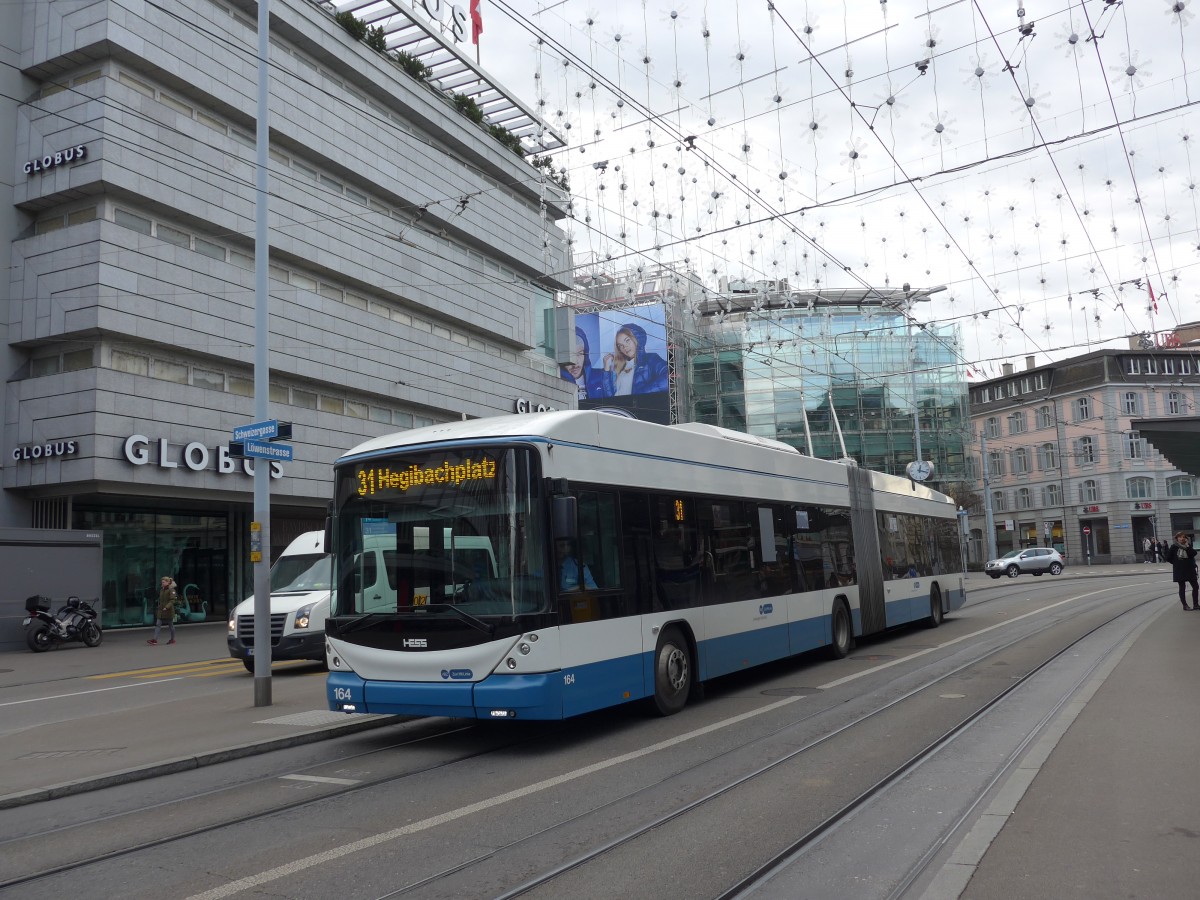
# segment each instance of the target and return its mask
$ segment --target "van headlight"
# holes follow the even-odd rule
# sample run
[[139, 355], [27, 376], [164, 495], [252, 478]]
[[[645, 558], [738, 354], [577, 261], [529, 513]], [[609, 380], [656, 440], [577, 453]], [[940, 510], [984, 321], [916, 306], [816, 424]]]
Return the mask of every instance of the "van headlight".
[[231, 614], [228, 623], [228, 635], [231, 637], [235, 636], [236, 632], [236, 622], [237, 618], [236, 614]]
[[311, 614], [314, 604], [309, 604], [297, 610], [294, 623], [296, 629], [306, 629], [309, 627]]

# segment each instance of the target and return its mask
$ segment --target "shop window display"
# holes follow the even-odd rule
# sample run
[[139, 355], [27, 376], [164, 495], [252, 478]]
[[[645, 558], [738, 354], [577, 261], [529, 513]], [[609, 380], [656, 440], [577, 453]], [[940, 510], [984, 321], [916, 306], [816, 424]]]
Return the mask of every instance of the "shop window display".
[[223, 618], [229, 609], [229, 584], [228, 521], [225, 515], [161, 513], [127, 509], [75, 507], [73, 528], [102, 531], [104, 535], [103, 566], [103, 624], [105, 628], [153, 624], [159, 576], [171, 575], [179, 586], [182, 600], [177, 606], [176, 619], [180, 624]]

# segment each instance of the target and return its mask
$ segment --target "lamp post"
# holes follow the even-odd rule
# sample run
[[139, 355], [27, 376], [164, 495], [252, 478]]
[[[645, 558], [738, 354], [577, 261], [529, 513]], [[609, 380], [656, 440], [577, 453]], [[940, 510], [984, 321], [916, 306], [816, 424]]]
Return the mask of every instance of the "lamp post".
[[962, 571], [966, 571], [967, 567], [967, 551], [966, 549], [969, 532], [968, 527], [968, 512], [963, 506], [959, 505], [956, 513], [959, 525], [960, 565]]

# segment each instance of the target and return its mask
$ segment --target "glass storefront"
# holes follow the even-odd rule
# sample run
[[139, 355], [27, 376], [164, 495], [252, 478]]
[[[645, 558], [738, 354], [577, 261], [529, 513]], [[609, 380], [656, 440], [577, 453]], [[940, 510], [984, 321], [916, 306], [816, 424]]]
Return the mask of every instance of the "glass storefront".
[[177, 608], [176, 621], [180, 623], [225, 619], [230, 606], [229, 520], [225, 513], [167, 513], [140, 509], [75, 506], [72, 528], [104, 532], [103, 569], [103, 627], [150, 625], [154, 622], [159, 577], [170, 574], [176, 581], [184, 601]]

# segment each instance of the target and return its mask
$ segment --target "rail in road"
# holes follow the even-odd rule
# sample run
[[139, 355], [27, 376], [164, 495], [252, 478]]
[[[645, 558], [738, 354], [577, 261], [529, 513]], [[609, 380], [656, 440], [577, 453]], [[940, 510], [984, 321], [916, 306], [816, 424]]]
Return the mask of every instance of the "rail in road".
[[[257, 890], [319, 894], [339, 883], [356, 887], [350, 896], [611, 896], [622, 893], [668, 896], [753, 896], [802, 863], [802, 856], [921, 768], [944, 754], [1026, 684], [1087, 641], [1145, 613], [1163, 593], [1161, 584], [1123, 584], [1118, 587], [1076, 584], [1068, 597], [1048, 601], [996, 600], [970, 607], [937, 632], [909, 630], [859, 648], [845, 673], [806, 660], [712, 683], [708, 700], [669, 720], [651, 721], [618, 711], [563, 724], [500, 729], [438, 719], [407, 723], [397, 735], [336, 742], [343, 750], [307, 768], [164, 801], [134, 798], [121, 812], [56, 828], [54, 870], [26, 869], [49, 834], [33, 826], [1, 844], [0, 887], [55, 891], [84, 877], [99, 885], [119, 872], [153, 870], [156, 896], [222, 897]], [[917, 881], [933, 855], [924, 851], [888, 878], [882, 897]], [[182, 846], [215, 848], [192, 865], [161, 868], [156, 861]], [[267, 821], [279, 836], [251, 854], [249, 837]], [[946, 840], [945, 828], [925, 843], [931, 848]], [[677, 850], [701, 844], [701, 858]], [[951, 815], [941, 824], [952, 829], [962, 818]], [[545, 777], [521, 780], [529, 769]], [[733, 832], [737, 841], [712, 839]], [[149, 825], [168, 822], [168, 833]]]

